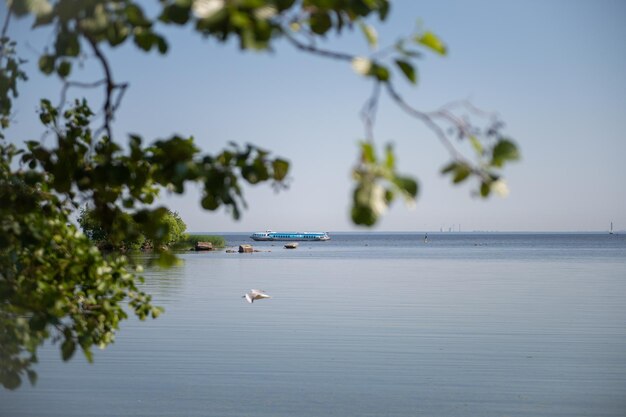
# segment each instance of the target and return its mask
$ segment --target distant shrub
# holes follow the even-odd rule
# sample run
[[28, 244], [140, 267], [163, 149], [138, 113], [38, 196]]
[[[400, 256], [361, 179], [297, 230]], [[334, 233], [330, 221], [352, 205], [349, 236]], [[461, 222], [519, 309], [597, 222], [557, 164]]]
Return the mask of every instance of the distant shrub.
[[198, 242], [211, 242], [214, 248], [221, 248], [225, 247], [226, 243], [225, 239], [221, 236], [212, 235], [194, 234], [185, 234], [183, 237], [175, 246], [176, 249], [192, 247]]
[[[145, 237], [140, 225], [136, 223], [132, 216], [125, 214], [122, 215], [126, 222], [131, 238], [112, 238], [107, 234], [106, 227], [104, 227], [100, 218], [90, 209], [83, 207], [77, 220], [85, 235], [96, 244], [99, 248], [107, 250], [132, 251], [143, 249], [149, 250], [153, 249], [153, 242]], [[177, 212], [166, 210], [160, 221], [160, 229], [161, 235], [160, 244], [169, 247], [175, 246], [179, 242], [183, 240], [187, 235], [185, 232], [187, 226]]]

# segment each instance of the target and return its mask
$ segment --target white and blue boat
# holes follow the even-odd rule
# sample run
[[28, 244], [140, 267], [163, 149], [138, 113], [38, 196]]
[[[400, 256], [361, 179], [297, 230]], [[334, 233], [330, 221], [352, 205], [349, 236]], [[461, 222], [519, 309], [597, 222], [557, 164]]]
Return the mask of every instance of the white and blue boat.
[[256, 241], [326, 241], [331, 239], [326, 232], [276, 232], [269, 230], [262, 232], [255, 232], [249, 237]]

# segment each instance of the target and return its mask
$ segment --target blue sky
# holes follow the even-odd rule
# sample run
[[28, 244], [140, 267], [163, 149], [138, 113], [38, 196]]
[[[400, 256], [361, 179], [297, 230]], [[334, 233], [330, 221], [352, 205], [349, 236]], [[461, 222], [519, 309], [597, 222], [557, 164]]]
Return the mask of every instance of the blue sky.
[[[460, 227], [464, 231], [578, 231], [607, 230], [612, 220], [617, 229], [626, 229], [626, 144], [624, 132], [626, 112], [626, 3], [619, 1], [452, 1], [420, 2], [394, 1], [388, 21], [376, 24], [381, 45], [393, 43], [398, 37], [411, 33], [418, 18], [446, 42], [450, 53], [443, 58], [427, 52], [419, 65], [419, 83], [416, 88], [398, 79], [404, 97], [421, 110], [433, 110], [453, 100], [468, 99], [483, 109], [497, 111], [506, 123], [506, 132], [518, 142], [524, 158], [504, 171], [512, 193], [506, 198], [477, 199], [471, 196], [469, 186], [453, 186], [438, 173], [449, 157], [430, 131], [386, 100], [382, 100], [375, 131], [378, 143], [394, 142], [401, 171], [419, 178], [421, 189], [416, 208], [409, 211], [399, 200], [373, 230], [428, 231]], [[172, 134], [192, 135], [203, 151], [217, 152], [231, 141], [257, 144], [292, 161], [290, 190], [275, 194], [269, 186], [248, 187], [245, 194], [250, 207], [237, 223], [222, 211], [212, 213], [201, 210], [197, 191], [191, 188], [183, 197], [164, 196], [164, 202], [180, 213], [191, 231], [315, 230], [355, 230], [348, 216], [351, 191], [350, 169], [357, 158], [357, 143], [364, 135], [358, 112], [370, 91], [370, 84], [354, 73], [348, 64], [306, 55], [279, 41], [272, 53], [241, 53], [234, 42], [220, 44], [195, 36], [188, 30], [164, 29], [170, 40], [170, 51], [166, 57], [139, 52], [130, 45], [110, 52], [115, 79], [131, 83], [113, 130], [124, 142], [128, 133], [138, 133], [147, 139], [167, 138]], [[41, 135], [34, 110], [40, 96], [59, 98], [59, 83], [36, 73], [37, 51], [42, 51], [52, 38], [46, 33], [31, 32], [27, 21], [13, 21], [9, 34], [19, 41], [30, 79], [16, 103], [17, 121], [9, 133], [13, 139], [38, 139]], [[366, 55], [367, 47], [359, 31], [339, 38], [332, 36], [319, 46]], [[96, 67], [88, 62], [77, 75], [83, 79], [96, 79]]]

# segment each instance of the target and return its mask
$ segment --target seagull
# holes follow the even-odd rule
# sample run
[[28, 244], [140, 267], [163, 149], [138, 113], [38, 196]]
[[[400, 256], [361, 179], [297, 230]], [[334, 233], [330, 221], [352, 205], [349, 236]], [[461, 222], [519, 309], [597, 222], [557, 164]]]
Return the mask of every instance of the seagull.
[[270, 296], [266, 294], [264, 290], [252, 289], [250, 291], [241, 297], [244, 298], [249, 302], [247, 303], [253, 303], [255, 299], [256, 300], [262, 299], [265, 298], [271, 298]]

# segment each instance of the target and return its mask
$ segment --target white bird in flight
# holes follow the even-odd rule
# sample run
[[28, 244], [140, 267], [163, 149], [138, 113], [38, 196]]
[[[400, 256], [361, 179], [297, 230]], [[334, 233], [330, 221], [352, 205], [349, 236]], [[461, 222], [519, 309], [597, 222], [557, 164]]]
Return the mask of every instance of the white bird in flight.
[[253, 303], [255, 299], [256, 300], [262, 299], [265, 298], [271, 298], [270, 296], [265, 293], [265, 291], [256, 289], [251, 289], [250, 292], [242, 296], [242, 298], [245, 298], [248, 302], [249, 303]]

